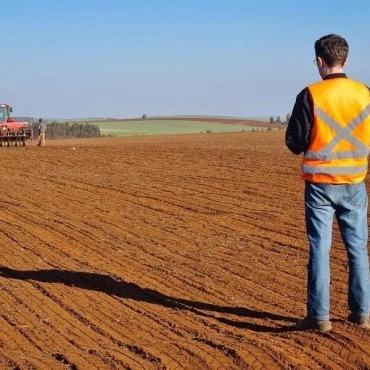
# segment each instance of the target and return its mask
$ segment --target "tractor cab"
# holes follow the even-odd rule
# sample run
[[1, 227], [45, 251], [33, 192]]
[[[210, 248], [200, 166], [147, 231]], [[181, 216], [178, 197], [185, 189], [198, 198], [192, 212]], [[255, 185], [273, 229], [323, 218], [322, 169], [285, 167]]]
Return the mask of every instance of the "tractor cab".
[[5, 104], [0, 104], [0, 122], [9, 122], [10, 119], [11, 121], [10, 114], [12, 111], [12, 109], [9, 105]]

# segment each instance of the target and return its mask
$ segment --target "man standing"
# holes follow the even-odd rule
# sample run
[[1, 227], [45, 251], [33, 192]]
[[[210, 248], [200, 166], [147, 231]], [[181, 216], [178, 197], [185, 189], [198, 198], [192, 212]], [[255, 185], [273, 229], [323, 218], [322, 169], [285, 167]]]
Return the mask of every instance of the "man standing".
[[303, 152], [302, 177], [305, 182], [305, 205], [306, 227], [310, 248], [308, 268], [307, 297], [307, 316], [295, 324], [298, 330], [315, 329], [323, 332], [331, 330], [332, 326], [330, 320], [330, 265], [329, 256], [331, 245], [333, 216], [336, 215], [341, 235], [347, 251], [349, 267], [349, 278], [348, 301], [350, 313], [348, 320], [366, 329], [370, 329], [369, 317], [370, 301], [369, 264], [367, 248], [368, 235], [367, 216], [367, 194], [364, 182], [367, 172], [370, 141], [370, 89], [363, 84], [348, 78], [343, 70], [348, 57], [348, 45], [345, 39], [335, 34], [331, 34], [321, 38], [315, 42], [315, 62], [322, 80], [305, 88], [297, 97], [286, 133], [286, 145], [295, 155]]
[[39, 133], [39, 139], [38, 146], [44, 146], [45, 144], [45, 138], [46, 128], [46, 124], [40, 117], [39, 122], [39, 127], [38, 125]]

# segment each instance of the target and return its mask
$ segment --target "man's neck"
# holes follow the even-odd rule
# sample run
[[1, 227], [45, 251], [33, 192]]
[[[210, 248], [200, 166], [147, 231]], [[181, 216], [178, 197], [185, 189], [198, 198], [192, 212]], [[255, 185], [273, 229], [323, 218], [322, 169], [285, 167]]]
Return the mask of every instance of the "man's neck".
[[327, 67], [322, 69], [321, 73], [321, 77], [324, 79], [327, 76], [331, 74], [342, 73], [344, 73], [343, 67], [337, 66], [329, 68]]

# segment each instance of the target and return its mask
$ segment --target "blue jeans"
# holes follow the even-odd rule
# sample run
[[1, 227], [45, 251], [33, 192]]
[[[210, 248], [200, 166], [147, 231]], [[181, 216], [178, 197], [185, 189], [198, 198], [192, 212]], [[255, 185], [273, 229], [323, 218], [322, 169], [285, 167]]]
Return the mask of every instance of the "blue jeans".
[[368, 203], [365, 183], [336, 185], [332, 184], [323, 184], [306, 182], [305, 189], [305, 205], [307, 234], [310, 247], [308, 270], [307, 295], [307, 313], [309, 317], [319, 320], [328, 320], [330, 308], [330, 264], [329, 257], [332, 239], [333, 216], [336, 215], [341, 235], [347, 251], [349, 267], [349, 279], [348, 302], [351, 313], [360, 317], [368, 317], [370, 308], [369, 262], [367, 248], [368, 237], [367, 214], [367, 207]]

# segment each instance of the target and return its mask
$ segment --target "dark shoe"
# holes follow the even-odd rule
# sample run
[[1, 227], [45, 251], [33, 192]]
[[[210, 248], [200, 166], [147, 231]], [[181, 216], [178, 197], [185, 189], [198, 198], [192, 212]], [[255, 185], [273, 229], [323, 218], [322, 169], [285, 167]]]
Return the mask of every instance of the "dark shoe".
[[351, 313], [348, 317], [348, 321], [349, 321], [358, 325], [362, 328], [366, 329], [370, 329], [370, 321], [368, 316], [358, 316], [354, 314]]
[[311, 318], [307, 316], [303, 319], [299, 320], [296, 324], [296, 329], [299, 330], [317, 330], [321, 332], [327, 332], [331, 330], [332, 326], [330, 320], [318, 320]]

